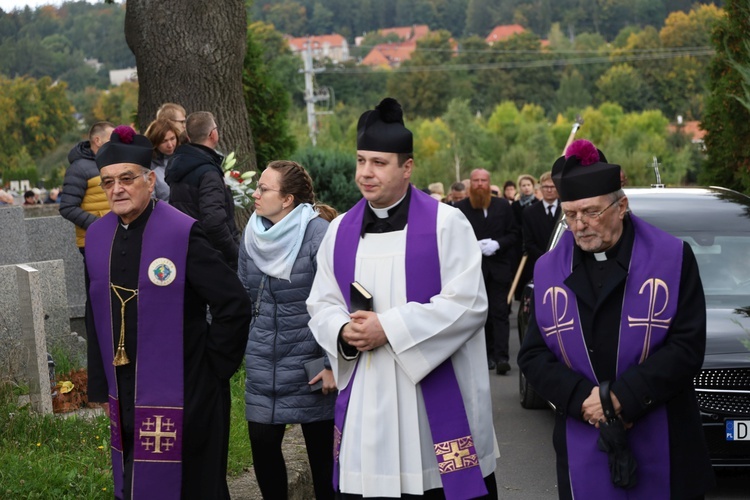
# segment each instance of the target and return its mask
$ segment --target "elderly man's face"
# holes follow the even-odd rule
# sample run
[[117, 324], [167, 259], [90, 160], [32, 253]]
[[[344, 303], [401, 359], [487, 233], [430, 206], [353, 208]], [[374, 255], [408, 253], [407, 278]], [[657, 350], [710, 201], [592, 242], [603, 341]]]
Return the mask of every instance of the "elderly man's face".
[[124, 224], [129, 224], [143, 213], [151, 199], [155, 184], [155, 174], [138, 165], [126, 163], [104, 166], [100, 172], [102, 186], [107, 197], [111, 210], [120, 217]]
[[607, 250], [617, 243], [623, 231], [623, 220], [627, 207], [627, 197], [623, 197], [613, 203], [611, 195], [602, 195], [600, 196], [573, 201], [563, 202], [561, 206], [570, 230], [573, 234], [577, 245], [583, 250], [589, 252], [602, 252]]

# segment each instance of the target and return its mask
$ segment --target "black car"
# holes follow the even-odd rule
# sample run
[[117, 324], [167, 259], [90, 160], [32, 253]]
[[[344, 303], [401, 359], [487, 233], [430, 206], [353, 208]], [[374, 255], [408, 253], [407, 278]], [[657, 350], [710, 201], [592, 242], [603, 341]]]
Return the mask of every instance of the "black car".
[[[707, 304], [707, 345], [702, 371], [693, 379], [713, 466], [750, 467], [750, 197], [727, 189], [712, 188], [641, 188], [625, 189], [631, 211], [646, 221], [689, 243], [698, 261]], [[521, 403], [524, 408], [544, 408], [548, 404], [532, 389], [521, 372], [519, 381]], [[529, 309], [533, 291], [533, 281], [524, 287], [518, 318], [518, 331], [522, 342], [529, 320]], [[550, 248], [555, 246], [564, 230], [559, 222], [550, 240]]]

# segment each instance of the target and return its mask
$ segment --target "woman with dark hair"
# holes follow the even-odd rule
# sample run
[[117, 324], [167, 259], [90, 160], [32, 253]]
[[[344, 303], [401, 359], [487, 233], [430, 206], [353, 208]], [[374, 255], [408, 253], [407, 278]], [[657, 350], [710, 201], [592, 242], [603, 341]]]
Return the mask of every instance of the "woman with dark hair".
[[253, 303], [253, 315], [246, 351], [246, 417], [254, 461], [253, 465], [263, 499], [286, 499], [288, 491], [286, 468], [281, 449], [286, 424], [300, 423], [303, 431], [317, 500], [333, 498], [332, 476], [333, 468], [333, 424], [336, 387], [328, 359], [315, 340], [308, 326], [309, 317], [305, 302], [309, 295], [317, 267], [316, 255], [329, 223], [337, 214], [333, 208], [316, 203], [312, 180], [303, 167], [295, 162], [283, 160], [271, 162], [261, 175], [254, 195], [255, 209], [245, 229], [239, 253], [239, 276]]
[[170, 189], [165, 180], [165, 172], [168, 161], [172, 156], [178, 144], [179, 130], [170, 120], [163, 118], [154, 121], [149, 125], [144, 135], [150, 140], [153, 145], [153, 159], [151, 164], [151, 168], [156, 174], [156, 181], [154, 197], [163, 201], [168, 202]]
[[[522, 219], [523, 211], [531, 206], [538, 201], [535, 195], [535, 188], [537, 181], [535, 177], [529, 174], [523, 174], [518, 177], [517, 183], [518, 189], [518, 199], [512, 202], [511, 206], [519, 228], [523, 226]], [[524, 284], [530, 280], [533, 274], [533, 270], [532, 266], [525, 266], [522, 272], [519, 283]], [[521, 237], [516, 246], [515, 251], [517, 255], [515, 263], [519, 263], [524, 252], [523, 245], [523, 240]], [[523, 289], [522, 285], [516, 288], [514, 295], [515, 300], [520, 300]]]

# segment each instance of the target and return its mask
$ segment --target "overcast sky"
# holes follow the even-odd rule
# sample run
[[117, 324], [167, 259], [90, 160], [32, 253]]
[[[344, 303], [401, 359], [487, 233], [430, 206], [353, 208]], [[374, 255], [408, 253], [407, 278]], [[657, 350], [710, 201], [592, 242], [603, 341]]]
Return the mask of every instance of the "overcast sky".
[[[39, 6], [51, 4], [58, 6], [63, 3], [63, 0], [0, 0], [0, 8], [7, 12], [11, 11], [17, 8], [19, 9], [23, 9], [25, 5], [29, 5], [33, 9]], [[102, 0], [86, 0], [90, 3], [94, 3], [97, 1], [104, 1]]]

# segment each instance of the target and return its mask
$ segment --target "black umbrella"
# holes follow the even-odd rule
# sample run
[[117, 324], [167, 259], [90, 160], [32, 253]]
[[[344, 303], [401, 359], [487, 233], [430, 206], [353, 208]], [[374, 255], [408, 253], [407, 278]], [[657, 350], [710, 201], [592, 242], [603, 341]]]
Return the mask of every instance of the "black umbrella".
[[608, 461], [612, 483], [616, 486], [625, 489], [633, 488], [637, 483], [637, 463], [628, 445], [628, 437], [623, 421], [616, 415], [610, 396], [610, 383], [606, 381], [600, 385], [600, 397], [605, 419], [599, 422], [599, 429], [600, 433], [597, 443], [599, 449], [608, 454]]

